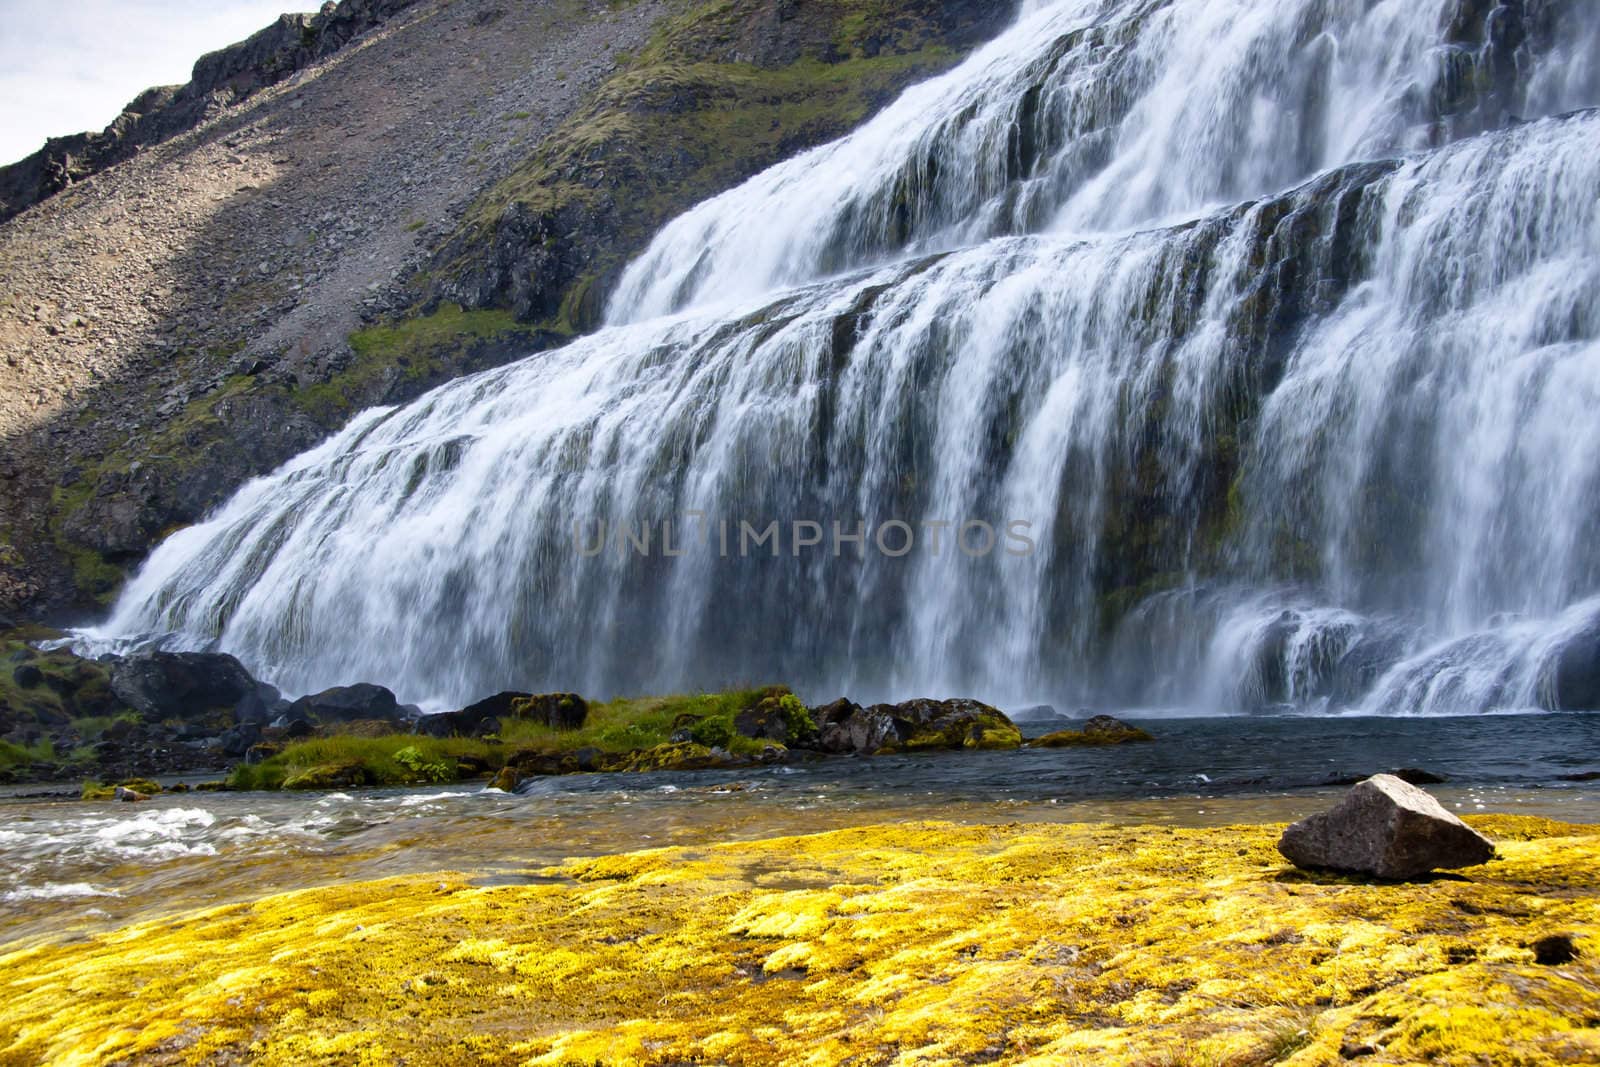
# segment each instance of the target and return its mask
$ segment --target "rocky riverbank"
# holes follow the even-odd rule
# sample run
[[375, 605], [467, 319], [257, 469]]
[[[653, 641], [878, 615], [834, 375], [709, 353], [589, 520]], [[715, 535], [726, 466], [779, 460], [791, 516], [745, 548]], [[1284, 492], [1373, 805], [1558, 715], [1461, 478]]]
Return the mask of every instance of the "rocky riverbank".
[[[574, 773], [728, 769], [837, 756], [866, 756], [929, 751], [1013, 749], [1025, 743], [1021, 729], [999, 709], [972, 699], [920, 700], [865, 706], [843, 699], [810, 708], [783, 685], [717, 693], [591, 702], [579, 694], [500, 692], [455, 711], [425, 715], [381, 685], [362, 682], [289, 699], [227, 654], [154, 652], [89, 660], [57, 646], [63, 635], [34, 626], [0, 634], [0, 775], [13, 782], [87, 779], [86, 796], [111, 796], [110, 787], [138, 779], [134, 792], [147, 795], [152, 777], [213, 772], [236, 789], [328, 789], [489, 779], [508, 791], [530, 776]], [[1150, 741], [1150, 735], [1107, 716], [1095, 716], [1079, 730], [1057, 731], [1038, 740], [1044, 747]]]
[[64, 944], [41, 944], [0, 956], [0, 1062], [339, 1063], [356, 1056], [409, 1063], [495, 1063], [650, 1062], [955, 1062], [1140, 1064], [1577, 1063], [1600, 1058], [1600, 828], [1491, 815], [1468, 820], [1495, 841], [1498, 858], [1460, 874], [1400, 885], [1292, 870], [1274, 850], [1279, 825], [1183, 830], [1160, 827], [897, 824], [707, 847], [651, 849], [527, 871], [524, 884], [476, 884], [471, 876], [444, 873], [314, 888], [154, 921]]

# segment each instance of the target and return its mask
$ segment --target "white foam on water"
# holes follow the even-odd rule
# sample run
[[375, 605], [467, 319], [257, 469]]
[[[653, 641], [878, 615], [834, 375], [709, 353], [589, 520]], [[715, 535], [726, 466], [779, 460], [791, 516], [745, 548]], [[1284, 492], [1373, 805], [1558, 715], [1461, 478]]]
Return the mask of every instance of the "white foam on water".
[[83, 882], [73, 883], [47, 883], [35, 886], [25, 886], [7, 891], [0, 895], [0, 901], [7, 903], [17, 903], [44, 900], [62, 900], [101, 897], [114, 897], [119, 895], [118, 891], [104, 888]]

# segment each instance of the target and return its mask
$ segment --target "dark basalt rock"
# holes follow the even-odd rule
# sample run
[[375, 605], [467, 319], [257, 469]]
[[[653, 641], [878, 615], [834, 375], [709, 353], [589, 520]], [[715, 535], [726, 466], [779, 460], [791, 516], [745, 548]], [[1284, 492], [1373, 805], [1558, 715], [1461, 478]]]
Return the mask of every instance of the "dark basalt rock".
[[1581, 954], [1570, 934], [1552, 934], [1534, 941], [1529, 947], [1533, 950], [1536, 964], [1546, 966], [1559, 966], [1576, 960]]
[[1050, 704], [1039, 704], [1022, 708], [1008, 713], [1010, 718], [1015, 722], [1021, 723], [1036, 722], [1048, 722], [1064, 718], [1060, 711]]
[[43, 672], [37, 666], [25, 663], [16, 667], [12, 673], [12, 680], [19, 687], [23, 689], [32, 689], [42, 684], [44, 680]]
[[278, 689], [266, 683], [258, 683], [256, 689], [244, 697], [235, 708], [235, 719], [242, 724], [247, 722], [264, 724], [283, 714], [290, 706], [290, 702], [284, 699]]
[[281, 787], [286, 790], [321, 790], [356, 787], [375, 784], [370, 771], [361, 760], [346, 760], [315, 766], [286, 778]]
[[111, 689], [115, 696], [149, 720], [216, 718], [220, 712], [229, 719], [239, 702], [257, 691], [258, 683], [235, 657], [217, 653], [176, 653], [154, 652], [134, 655], [116, 661], [111, 670]]
[[1035, 739], [1030, 744], [1035, 747], [1051, 748], [1097, 746], [1150, 741], [1155, 740], [1149, 733], [1108, 715], [1097, 715], [1090, 718], [1081, 730], [1067, 730], [1054, 732]]
[[553, 729], [570, 731], [581, 729], [586, 721], [589, 709], [588, 701], [575, 693], [553, 693], [524, 697], [512, 703], [511, 717], [526, 719], [541, 723]]
[[414, 732], [423, 736], [441, 739], [461, 735], [459, 712], [448, 712], [424, 715], [415, 722]]
[[616, 759], [608, 761], [603, 770], [633, 773], [661, 771], [680, 771], [730, 769], [748, 766], [754, 761], [735, 756], [723, 750], [688, 742], [688, 744], [666, 744], [626, 754]]
[[1112, 716], [1102, 714], [1091, 717], [1086, 723], [1083, 730], [1086, 736], [1120, 740], [1150, 740], [1150, 735], [1141, 729], [1132, 726]]
[[889, 706], [883, 705], [868, 709], [842, 698], [813, 710], [813, 716], [819, 727], [818, 747], [821, 751], [834, 754], [872, 753], [891, 743], [897, 743], [903, 739], [900, 726], [891, 715], [881, 709]]
[[223, 732], [220, 738], [220, 752], [231, 758], [240, 758], [246, 756], [252, 747], [262, 740], [262, 734], [260, 726], [254, 723], [245, 723]]
[[816, 723], [810, 712], [787, 686], [773, 686], [760, 691], [755, 700], [732, 717], [733, 734], [754, 740], [773, 741], [785, 746], [813, 747], [819, 739]]
[[486, 722], [493, 721], [493, 728], [486, 732], [498, 733], [504, 720], [524, 720], [536, 722], [558, 730], [582, 729], [588, 713], [588, 703], [582, 696], [570, 693], [559, 693], [536, 695], [510, 691], [504, 691], [457, 711], [424, 715], [417, 720], [416, 733], [438, 738], [454, 736], [484, 736]]
[[1399, 632], [1368, 634], [1355, 642], [1335, 664], [1329, 686], [1329, 701], [1333, 707], [1349, 707], [1359, 704], [1381, 676], [1404, 657], [1407, 646], [1406, 636]]
[[734, 728], [739, 735], [753, 739], [763, 739], [782, 742], [788, 739], [788, 727], [785, 719], [779, 711], [769, 708], [755, 707], [739, 712], [734, 719]]
[[1283, 704], [1287, 701], [1288, 691], [1285, 655], [1289, 643], [1300, 629], [1300, 619], [1294, 612], [1285, 610], [1268, 628], [1255, 652], [1254, 675], [1259, 688], [1255, 710]]
[[292, 703], [286, 713], [292, 718], [309, 718], [321, 722], [347, 722], [366, 719], [395, 720], [399, 715], [399, 706], [394, 694], [386, 688], [369, 683], [358, 683], [350, 686], [334, 687], [319, 693], [302, 697]]
[[912, 724], [912, 733], [901, 746], [908, 750], [944, 748], [965, 748], [998, 749], [1020, 747], [1021, 733], [1013, 722], [996, 708], [972, 699], [933, 700], [919, 699], [896, 705], [894, 710], [897, 717]]
[[971, 699], [943, 700], [917, 699], [894, 705], [880, 704], [865, 708], [842, 699], [813, 710], [819, 733], [817, 745], [822, 751], [837, 754], [868, 754], [886, 752], [969, 748], [1015, 748], [1021, 744], [1021, 734], [1013, 722], [996, 708]]
[[511, 691], [504, 691], [456, 711], [424, 715], [417, 720], [416, 732], [430, 737], [471, 736], [477, 734], [485, 721], [514, 716], [513, 706], [516, 702], [528, 698], [529, 694]]
[[1334, 808], [1288, 826], [1278, 844], [1279, 852], [1299, 867], [1365, 874], [1392, 880], [1416, 879], [1436, 869], [1465, 867], [1487, 862], [1496, 855], [1493, 844], [1443, 808], [1432, 795], [1391, 775], [1376, 775], [1355, 786]]
[[1574, 711], [1583, 710], [1600, 710], [1600, 626], [1588, 630], [1571, 640], [1556, 653], [1553, 665], [1552, 710]]

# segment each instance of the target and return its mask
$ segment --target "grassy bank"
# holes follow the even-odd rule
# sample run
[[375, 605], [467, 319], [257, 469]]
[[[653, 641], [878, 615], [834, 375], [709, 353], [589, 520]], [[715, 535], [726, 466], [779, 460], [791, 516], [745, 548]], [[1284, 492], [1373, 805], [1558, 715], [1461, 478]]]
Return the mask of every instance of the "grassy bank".
[[[37, 727], [42, 736], [26, 745], [0, 740], [0, 782], [26, 779], [34, 766], [48, 763], [65, 770], [92, 765], [92, 753], [87, 749], [59, 749], [44, 734], [51, 731], [87, 737], [97, 736], [120, 720], [134, 721], [136, 717], [111, 693], [109, 668], [98, 662], [80, 658], [65, 650], [40, 654], [30, 643], [62, 636], [59, 632], [41, 626], [25, 626], [0, 632], [0, 732], [27, 726]], [[31, 673], [25, 685], [18, 671]]]
[[493, 737], [436, 739], [407, 734], [374, 737], [343, 734], [297, 741], [259, 764], [237, 766], [229, 780], [231, 789], [306, 789], [444, 783], [488, 776], [529, 756], [557, 755], [587, 750], [606, 755], [644, 753], [670, 745], [673, 734], [684, 729], [697, 749], [723, 748], [736, 756], [756, 755], [772, 743], [738, 736], [733, 723], [736, 714], [770, 699], [779, 703], [797, 733], [811, 722], [803, 705], [782, 686], [717, 693], [619, 699], [591, 706], [583, 728], [560, 731], [536, 721], [504, 717], [499, 735]]
[[[1403, 886], [1297, 873], [1272, 849], [1279, 827], [1185, 830], [1099, 826], [963, 827], [929, 822], [692, 849], [659, 849], [568, 863], [529, 885], [483, 887], [451, 874], [311, 889], [0, 957], [0, 1062], [343, 1063], [1016, 1063], [1217, 1065], [1370, 1063], [1537, 1064], [1596, 1062], [1600, 1048], [1600, 829], [1509, 817], [1474, 820], [1499, 843], [1501, 858], [1458, 875]], [[1581, 955], [1554, 963], [1532, 946], [1552, 934], [1568, 935]]]

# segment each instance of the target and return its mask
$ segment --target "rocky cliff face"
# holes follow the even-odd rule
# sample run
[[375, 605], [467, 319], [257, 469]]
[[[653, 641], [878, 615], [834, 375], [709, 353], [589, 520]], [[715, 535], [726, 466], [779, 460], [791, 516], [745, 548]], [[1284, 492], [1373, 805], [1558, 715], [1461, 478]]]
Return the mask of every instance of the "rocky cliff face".
[[159, 537], [198, 518], [244, 481], [311, 445], [364, 406], [405, 400], [450, 377], [560, 342], [594, 325], [619, 268], [668, 217], [792, 153], [840, 135], [910, 83], [947, 66], [1010, 19], [1013, 4], [919, 0], [635, 0], [498, 4], [491, 0], [348, 0], [315, 16], [288, 16], [243, 44], [202, 59], [190, 86], [146, 92], [107, 133], [58, 144], [0, 175], [7, 216], [0, 239], [0, 612], [59, 617], [100, 605]]
[[207, 55], [196, 63], [189, 84], [151, 88], [135, 98], [105, 130], [51, 138], [41, 150], [10, 166], [0, 167], [0, 221], [11, 218], [25, 209], [147, 148], [196, 127], [266, 87], [276, 84], [322, 59], [411, 5], [417, 0], [346, 0], [326, 3], [317, 14], [288, 14], [243, 42]]
[[475, 203], [462, 226], [435, 258], [436, 274], [425, 286], [429, 307], [448, 300], [469, 308], [507, 307], [521, 320], [553, 320], [560, 327], [582, 330], [594, 324], [626, 261], [657, 229], [685, 206], [726, 189], [798, 151], [836, 138], [873, 112], [909, 82], [929, 75], [1004, 26], [1013, 5], [957, 0], [907, 0], [884, 7], [848, 2], [801, 3], [796, 0], [768, 0], [753, 4], [710, 5], [668, 21], [635, 68], [608, 82], [578, 115]]

